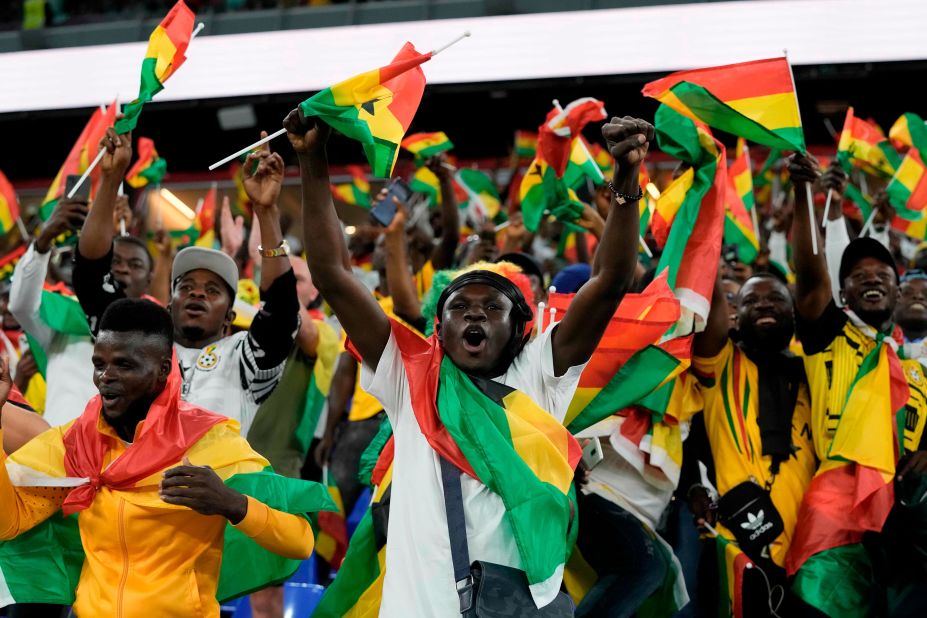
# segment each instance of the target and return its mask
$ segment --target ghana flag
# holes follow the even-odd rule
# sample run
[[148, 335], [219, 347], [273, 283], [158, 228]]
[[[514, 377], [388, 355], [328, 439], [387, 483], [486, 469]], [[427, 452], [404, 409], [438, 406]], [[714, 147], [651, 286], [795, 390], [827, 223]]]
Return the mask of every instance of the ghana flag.
[[192, 227], [194, 231], [191, 236], [195, 238], [194, 245], [202, 247], [213, 248], [215, 241], [215, 224], [217, 212], [217, 183], [212, 183], [205, 197], [197, 208], [196, 215], [193, 221]]
[[454, 146], [451, 141], [444, 132], [423, 132], [410, 135], [401, 141], [401, 146], [410, 152], [414, 154], [417, 160], [425, 159], [443, 152], [451, 150]]
[[614, 168], [614, 161], [609, 151], [599, 143], [592, 143], [590, 146], [590, 151], [596, 163], [604, 175], [609, 176], [613, 174]]
[[515, 133], [514, 149], [517, 156], [523, 158], [531, 158], [535, 157], [537, 148], [538, 134], [530, 131], [517, 130]]
[[581, 135], [573, 139], [570, 154], [566, 169], [563, 175], [563, 180], [567, 187], [576, 190], [586, 185], [587, 179], [592, 180], [594, 184], [599, 185], [605, 181], [604, 174], [597, 161], [592, 154], [592, 148]]
[[[108, 128], [112, 126], [116, 119], [117, 106], [115, 100], [108, 108], [100, 107], [95, 110], [69, 152], [67, 157], [55, 177], [44, 199], [39, 212], [43, 221], [47, 221], [64, 192], [67, 175], [81, 175], [95, 158], [99, 151], [99, 144]], [[98, 166], [90, 175], [92, 190], [96, 185], [101, 172]]]
[[[166, 384], [148, 411], [145, 427], [133, 445], [100, 474], [100, 482], [112, 491], [131, 491], [136, 505], [155, 510], [185, 508], [166, 504], [160, 499], [157, 487], [164, 469], [178, 465], [185, 456], [195, 464], [210, 465], [227, 485], [274, 508], [298, 515], [334, 508], [322, 485], [274, 475], [264, 458], [257, 454], [239, 434], [237, 422], [194, 407], [180, 401], [181, 376], [175, 361]], [[76, 512], [91, 505], [97, 490], [87, 482], [88, 470], [100, 470], [106, 447], [99, 441], [107, 439], [97, 429], [100, 412], [100, 397], [93, 397], [81, 417], [64, 426], [53, 428], [34, 438], [5, 462], [10, 481], [20, 492], [35, 487], [71, 487], [59, 513], [14, 539], [0, 544], [0, 596], [4, 602], [71, 604], [84, 560]], [[225, 531], [222, 566], [216, 595], [220, 602], [287, 579], [301, 563], [264, 550], [249, 537], [229, 524]]]
[[334, 196], [340, 200], [348, 204], [358, 206], [367, 209], [371, 208], [370, 193], [370, 186], [365, 173], [361, 167], [357, 165], [348, 165], [347, 169], [351, 177], [351, 182], [342, 184], [332, 185], [331, 189]]
[[728, 170], [728, 173], [732, 180], [737, 194], [742, 202], [747, 211], [752, 211], [755, 204], [755, 200], [753, 192], [753, 179], [750, 166], [749, 151], [746, 141], [742, 138], [738, 138], [735, 153], [735, 157]]
[[411, 407], [420, 429], [432, 448], [463, 472], [478, 480], [502, 500], [532, 595], [541, 607], [551, 601], [559, 590], [562, 570], [575, 540], [575, 527], [569, 528], [572, 479], [581, 454], [580, 446], [561, 424], [524, 393], [493, 381], [473, 378], [465, 374], [444, 355], [436, 335], [424, 340], [415, 330], [392, 320], [392, 332], [401, 354], [412, 395]]
[[897, 153], [885, 137], [881, 129], [873, 123], [855, 116], [853, 108], [848, 107], [844, 125], [839, 139], [837, 151], [837, 158], [841, 165], [848, 173], [855, 167], [873, 175], [885, 178], [891, 178], [901, 161]]
[[563, 176], [567, 166], [573, 146], [573, 139], [581, 135], [583, 127], [590, 122], [606, 119], [606, 113], [603, 102], [589, 97], [585, 97], [573, 101], [561, 109], [558, 105], [548, 113], [546, 120], [539, 128], [538, 147], [538, 157], [544, 159], [554, 170], [558, 178]]
[[422, 97], [425, 85], [425, 77], [420, 65], [431, 58], [432, 52], [421, 54], [408, 41], [389, 65], [360, 74], [324, 90], [300, 103], [300, 109], [305, 116], [316, 116], [344, 135], [361, 142], [375, 177], [388, 178], [392, 173], [403, 136], [411, 123]]
[[897, 119], [890, 129], [889, 134], [889, 139], [899, 145], [916, 148], [923, 157], [927, 150], [927, 128], [924, 121], [919, 115], [912, 113], [905, 113]]
[[117, 120], [115, 127], [118, 133], [122, 134], [133, 130], [144, 105], [164, 88], [164, 84], [180, 67], [186, 59], [185, 52], [192, 38], [195, 16], [183, 0], [179, 0], [154, 30], [150, 36], [145, 58], [142, 63], [139, 93], [137, 98], [123, 107], [123, 118]]
[[641, 92], [646, 96], [655, 98], [688, 118], [702, 122], [712, 127], [769, 147], [806, 152], [794, 81], [788, 59], [782, 57], [674, 73], [664, 78], [647, 84]]
[[137, 189], [150, 185], [155, 186], [160, 184], [166, 173], [166, 161], [158, 155], [153, 139], [140, 137], [137, 144], [138, 159], [126, 176], [126, 182], [133, 188]]
[[889, 199], [898, 217], [912, 221], [917, 221], [924, 218], [924, 211], [927, 206], [927, 169], [916, 148], [911, 148], [906, 155], [886, 188]]
[[[648, 229], [650, 226], [652, 214], [654, 210], [654, 194], [659, 198], [660, 194], [651, 181], [646, 165], [642, 164], [640, 167], [639, 178], [639, 183], [643, 190], [644, 195], [639, 204], [639, 210], [640, 226], [639, 230], [641, 238], [645, 237]], [[643, 252], [643, 247], [640, 251]]]
[[[414, 174], [409, 183], [410, 188], [415, 192], [421, 193], [428, 196], [431, 205], [440, 205], [442, 202], [442, 194], [440, 182], [437, 176], [428, 167], [422, 166], [417, 169]], [[460, 208], [466, 208], [468, 201], [468, 195], [455, 178], [452, 178], [452, 186], [457, 203]]]
[[0, 235], [7, 233], [16, 223], [16, 221], [19, 217], [19, 209], [18, 200], [14, 188], [2, 171], [0, 171]]
[[493, 219], [499, 214], [501, 201], [495, 184], [488, 175], [476, 169], [462, 168], [457, 171], [456, 178], [458, 184], [466, 193], [468, 197], [468, 208], [472, 211], [476, 211], [478, 220]]
[[529, 167], [522, 179], [519, 190], [521, 207], [525, 226], [529, 231], [536, 232], [545, 213], [549, 212], [565, 223], [575, 221], [581, 216], [584, 207], [573, 190], [567, 187], [563, 179], [558, 178], [553, 168], [542, 159], [542, 151], [538, 155]]
[[823, 460], [802, 501], [794, 534], [785, 565], [789, 576], [794, 575], [810, 557], [833, 548], [861, 542], [865, 532], [881, 530], [894, 504], [894, 479], [896, 462], [902, 453], [906, 411], [909, 390], [904, 368], [893, 348], [878, 335], [873, 348], [864, 358], [847, 394], [846, 401]]
[[[726, 153], [724, 147], [712, 137], [710, 131], [662, 104], [658, 109], [655, 118], [657, 141], [661, 150], [689, 164], [693, 172], [692, 181], [672, 221], [656, 272], [668, 269], [668, 282], [682, 305], [683, 317], [678, 327], [680, 331], [688, 333], [701, 330], [707, 318], [722, 243], [725, 193], [727, 189]], [[655, 211], [654, 220], [655, 233], [657, 215]]]
[[670, 185], [663, 191], [655, 202], [651, 225], [654, 239], [660, 248], [665, 246], [674, 220], [688, 193], [692, 187], [695, 177], [695, 169], [689, 166], [682, 174], [672, 181]]
[[[729, 168], [727, 188], [725, 194], [724, 243], [736, 245], [739, 261], [750, 265], [755, 261], [759, 251], [759, 243], [753, 225], [753, 221], [739, 194], [734, 177]], [[749, 171], [745, 174], [749, 177]]]
[[[45, 284], [42, 291], [39, 309], [39, 318], [52, 330], [63, 335], [89, 338], [91, 334], [85, 314], [73, 292], [64, 283], [60, 282], [54, 285]], [[47, 368], [47, 353], [37, 340], [27, 334], [28, 340], [41, 374], [45, 377]]]

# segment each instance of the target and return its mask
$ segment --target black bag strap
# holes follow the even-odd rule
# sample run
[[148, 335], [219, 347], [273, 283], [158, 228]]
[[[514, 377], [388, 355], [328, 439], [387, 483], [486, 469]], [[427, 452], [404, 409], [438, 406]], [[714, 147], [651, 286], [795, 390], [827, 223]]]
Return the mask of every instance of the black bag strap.
[[439, 455], [440, 460], [446, 515], [455, 581], [460, 603], [461, 614], [471, 610], [473, 597], [466, 524], [463, 506], [460, 472], [454, 465]]

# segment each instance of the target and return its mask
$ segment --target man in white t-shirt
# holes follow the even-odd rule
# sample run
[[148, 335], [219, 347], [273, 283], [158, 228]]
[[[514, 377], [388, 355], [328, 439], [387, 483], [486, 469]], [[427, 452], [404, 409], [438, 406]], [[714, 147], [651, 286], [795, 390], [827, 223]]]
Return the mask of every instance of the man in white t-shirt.
[[[351, 271], [341, 229], [332, 203], [325, 146], [331, 128], [320, 122], [307, 119], [296, 109], [284, 121], [291, 143], [299, 156], [303, 191], [303, 217], [307, 257], [313, 280], [338, 317], [363, 362], [362, 383], [367, 390], [379, 398], [391, 420], [396, 438], [385, 576], [380, 616], [453, 616], [460, 613], [451, 556], [441, 476], [441, 463], [431, 431], [426, 435], [421, 418], [422, 376], [410, 371], [409, 343], [416, 335], [391, 322]], [[510, 386], [526, 396], [561, 422], [580, 375], [630, 283], [637, 263], [639, 168], [655, 132], [651, 124], [626, 116], [606, 124], [602, 131], [617, 162], [611, 186], [615, 199], [596, 258], [595, 274], [573, 301], [570, 313], [556, 326], [528, 344], [525, 328], [534, 317], [522, 291], [504, 276], [485, 270], [469, 272], [451, 283], [438, 301], [436, 336], [428, 345], [440, 347], [438, 353], [474, 382]], [[503, 499], [471, 474], [460, 475], [470, 561], [484, 561], [527, 570]], [[560, 590], [562, 565], [549, 579], [531, 584], [531, 593], [538, 608], [549, 604]], [[454, 435], [453, 429], [445, 424], [436, 432]]]

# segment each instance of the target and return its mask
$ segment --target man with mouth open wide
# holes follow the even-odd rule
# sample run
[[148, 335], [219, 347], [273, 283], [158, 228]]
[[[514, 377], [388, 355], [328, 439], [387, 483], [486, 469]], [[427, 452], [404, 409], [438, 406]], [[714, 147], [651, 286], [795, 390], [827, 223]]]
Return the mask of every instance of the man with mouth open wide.
[[[785, 283], [773, 274], [761, 273], [748, 278], [737, 295], [736, 329], [729, 332], [729, 308], [720, 279], [716, 284], [706, 329], [695, 337], [693, 366], [704, 400], [703, 416], [720, 498], [718, 511], [712, 509], [707, 488], [698, 483], [688, 489], [689, 504], [699, 526], [716, 526], [720, 536], [735, 543], [775, 584], [785, 584], [784, 561], [793, 535], [800, 504], [817, 466], [810, 430], [811, 417], [808, 387], [801, 358], [788, 351], [795, 329], [792, 297]], [[745, 572], [738, 595], [742, 598], [744, 616], [770, 616], [767, 585], [759, 571]], [[766, 491], [771, 505], [748, 505], [750, 500]], [[774, 525], [773, 508], [779, 516], [783, 526]], [[683, 465], [697, 465], [694, 459]], [[723, 561], [717, 566], [724, 572]]]
[[[907, 358], [892, 317], [899, 300], [899, 280], [893, 257], [883, 245], [870, 237], [852, 240], [843, 253], [839, 267], [840, 292], [846, 309], [839, 310], [833, 299], [821, 238], [815, 255], [811, 235], [819, 231], [809, 220], [806, 193], [802, 185], [815, 182], [820, 174], [816, 160], [796, 153], [788, 166], [797, 197], [792, 233], [797, 281], [796, 291], [797, 333], [803, 347], [812, 408], [812, 436], [820, 466], [804, 497], [786, 564], [788, 575], [795, 575], [793, 590], [807, 602], [830, 616], [923, 615], [925, 608], [923, 563], [912, 569], [901, 566], [919, 562], [911, 556], [923, 551], [927, 519], [917, 505], [924, 502], [927, 460], [923, 438], [927, 406], [927, 379], [919, 361]], [[901, 527], [907, 542], [898, 542], [895, 532]]]
[[[291, 560], [304, 560], [311, 554], [314, 542], [311, 526], [301, 513], [332, 507], [324, 488], [315, 483], [284, 479], [266, 470], [268, 463], [239, 435], [238, 422], [181, 401], [181, 375], [173, 353], [173, 327], [167, 310], [139, 298], [115, 301], [102, 316], [92, 356], [93, 381], [99, 392], [77, 419], [35, 437], [0, 465], [0, 539], [13, 539], [24, 572], [11, 571], [5, 583], [7, 597], [68, 603], [76, 585], [75, 613], [81, 618], [120, 616], [220, 617], [217, 593], [232, 596], [268, 583], [275, 554]], [[237, 573], [234, 588], [222, 592], [227, 581], [220, 582], [220, 566], [225, 562]], [[5, 402], [11, 385], [7, 367], [0, 367], [0, 403]], [[288, 512], [267, 506], [274, 501]]]
[[507, 278], [489, 270], [467, 270], [448, 285], [438, 301], [435, 333], [429, 340], [388, 318], [351, 272], [347, 252], [330, 193], [326, 147], [330, 126], [304, 117], [297, 108], [283, 120], [301, 167], [304, 229], [308, 263], [315, 283], [336, 313], [362, 361], [362, 386], [381, 401], [394, 429], [395, 448], [386, 567], [380, 616], [410, 617], [456, 616], [470, 600], [469, 571], [454, 567], [444, 493], [462, 492], [463, 521], [452, 527], [458, 549], [466, 540], [467, 563], [478, 561], [521, 570], [519, 588], [538, 609], [565, 600], [558, 597], [565, 561], [577, 528], [570, 488], [581, 449], [560, 424], [582, 372], [633, 277], [637, 259], [638, 232], [639, 168], [655, 135], [651, 124], [631, 117], [615, 118], [601, 129], [616, 163], [611, 185], [613, 201], [597, 256], [598, 272], [577, 294], [561, 323], [528, 342], [533, 314], [522, 289], [531, 289], [519, 276]]

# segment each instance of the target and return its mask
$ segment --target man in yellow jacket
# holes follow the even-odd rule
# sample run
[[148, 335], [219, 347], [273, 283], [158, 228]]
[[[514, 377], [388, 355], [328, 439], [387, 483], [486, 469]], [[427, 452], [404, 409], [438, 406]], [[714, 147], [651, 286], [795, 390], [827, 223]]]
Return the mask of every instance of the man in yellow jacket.
[[[81, 543], [85, 556], [76, 590], [75, 612], [80, 618], [104, 616], [219, 616], [217, 596], [227, 523], [268, 551], [292, 559], [306, 559], [314, 549], [312, 529], [303, 517], [279, 511], [232, 488], [247, 476], [262, 473], [268, 464], [239, 434], [237, 422], [180, 401], [180, 375], [172, 355], [172, 326], [169, 313], [151, 302], [127, 299], [113, 303], [104, 315], [92, 357], [94, 383], [99, 391], [76, 421], [48, 430], [28, 443], [0, 466], [0, 539], [13, 539], [61, 511], [67, 516], [77, 512]], [[0, 403], [5, 401], [11, 384], [5, 366], [0, 383]], [[55, 577], [55, 573], [34, 573], [36, 578]], [[241, 571], [259, 568], [252, 564], [240, 564]]]

